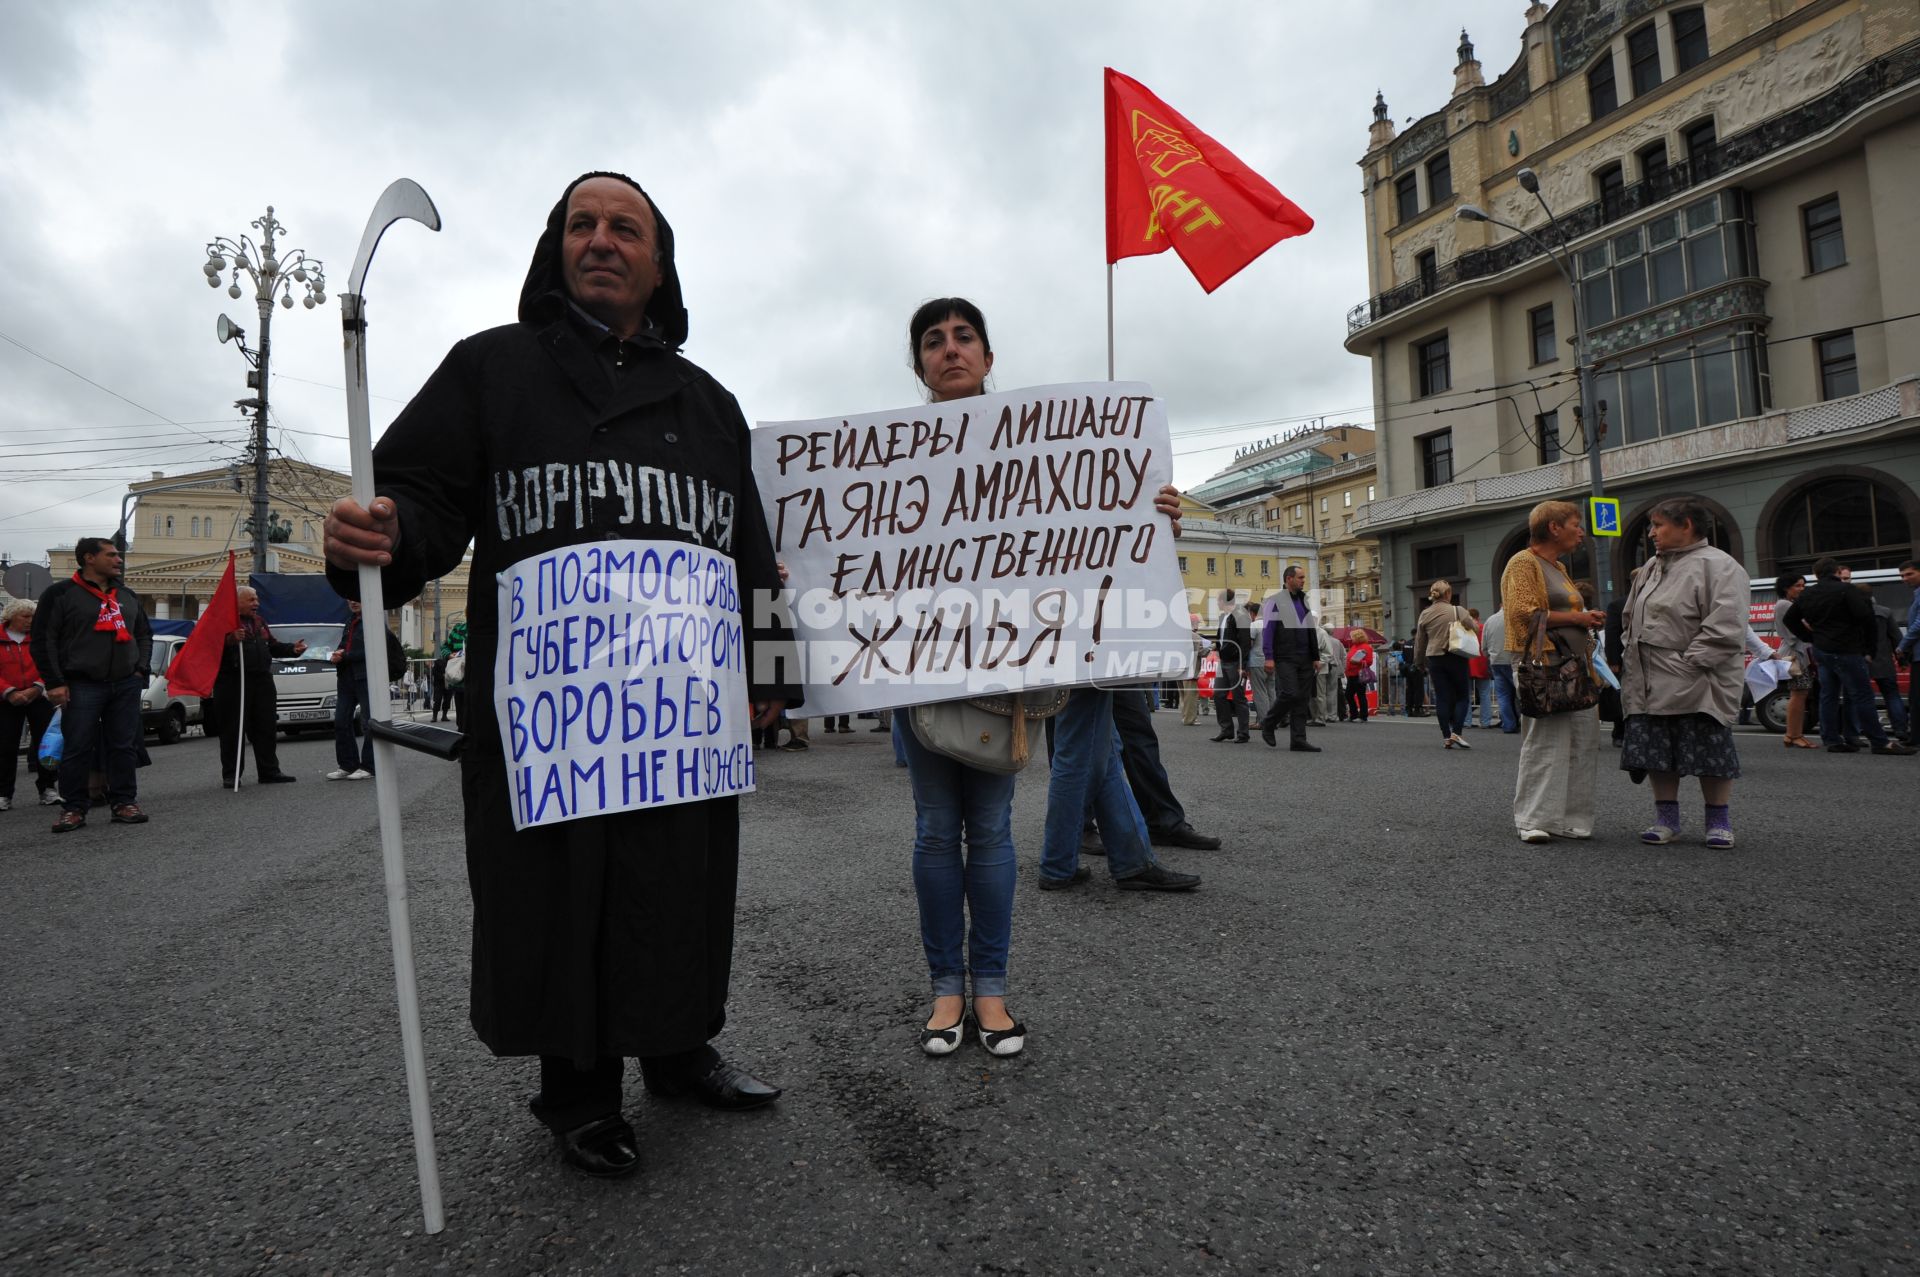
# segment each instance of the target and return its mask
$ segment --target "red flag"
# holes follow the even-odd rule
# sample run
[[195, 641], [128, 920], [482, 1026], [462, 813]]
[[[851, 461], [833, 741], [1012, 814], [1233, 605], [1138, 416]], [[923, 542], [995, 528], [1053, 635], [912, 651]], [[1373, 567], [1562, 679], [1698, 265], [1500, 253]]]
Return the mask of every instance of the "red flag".
[[169, 689], [173, 694], [207, 697], [212, 695], [222, 656], [226, 637], [238, 627], [237, 596], [234, 553], [230, 550], [228, 565], [211, 598], [187, 640], [181, 647], [167, 671]]
[[1107, 235], [1107, 261], [1174, 249], [1209, 294], [1278, 241], [1312, 230], [1313, 220], [1239, 159], [1134, 80], [1108, 67], [1105, 74]]

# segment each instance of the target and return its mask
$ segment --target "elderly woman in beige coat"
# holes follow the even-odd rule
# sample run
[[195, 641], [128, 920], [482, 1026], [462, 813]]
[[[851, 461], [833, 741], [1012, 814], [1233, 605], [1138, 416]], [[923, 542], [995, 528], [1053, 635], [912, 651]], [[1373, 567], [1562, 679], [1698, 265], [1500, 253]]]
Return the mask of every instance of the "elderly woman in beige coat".
[[1678, 797], [1681, 775], [1698, 776], [1705, 801], [1706, 846], [1730, 849], [1735, 843], [1729, 808], [1732, 782], [1741, 774], [1732, 730], [1741, 702], [1744, 678], [1744, 640], [1750, 583], [1740, 563], [1706, 542], [1707, 510], [1693, 499], [1675, 498], [1656, 505], [1649, 518], [1656, 555], [1638, 572], [1624, 608], [1622, 691], [1626, 721], [1621, 768], [1647, 772], [1655, 797], [1656, 821], [1641, 834], [1643, 843], [1670, 844], [1681, 830]]

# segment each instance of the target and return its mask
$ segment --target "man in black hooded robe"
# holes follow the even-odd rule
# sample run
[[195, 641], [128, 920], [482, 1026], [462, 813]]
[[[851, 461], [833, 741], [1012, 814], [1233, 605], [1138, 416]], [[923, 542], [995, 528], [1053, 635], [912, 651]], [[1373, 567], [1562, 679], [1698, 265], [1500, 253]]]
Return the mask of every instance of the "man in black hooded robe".
[[[747, 425], [732, 395], [678, 352], [688, 332], [668, 224], [638, 185], [618, 174], [589, 173], [567, 187], [536, 246], [515, 322], [460, 341], [374, 449], [376, 496], [369, 510], [342, 500], [326, 523], [330, 576], [343, 594], [358, 595], [356, 565], [378, 564], [390, 598], [413, 599], [425, 583], [452, 570], [473, 541], [472, 579], [481, 582], [533, 555], [600, 540], [676, 540], [733, 558], [756, 726], [766, 726], [799, 692], [776, 672], [791, 632], [774, 623], [754, 628], [754, 603], [778, 590], [777, 569], [752, 472]], [[723, 1060], [708, 1043], [722, 1029], [730, 970], [738, 861], [738, 798], [713, 798], [514, 829], [507, 767], [494, 707], [494, 672], [501, 625], [495, 591], [475, 589], [468, 608], [467, 745], [461, 764], [468, 866], [474, 913], [470, 1018], [481, 1040], [497, 1055], [541, 1056], [541, 1089], [532, 1111], [557, 1134], [564, 1160], [591, 1175], [624, 1175], [639, 1164], [634, 1134], [620, 1113], [624, 1057], [639, 1057], [649, 1092], [693, 1097], [726, 1109], [770, 1103], [780, 1092]]]

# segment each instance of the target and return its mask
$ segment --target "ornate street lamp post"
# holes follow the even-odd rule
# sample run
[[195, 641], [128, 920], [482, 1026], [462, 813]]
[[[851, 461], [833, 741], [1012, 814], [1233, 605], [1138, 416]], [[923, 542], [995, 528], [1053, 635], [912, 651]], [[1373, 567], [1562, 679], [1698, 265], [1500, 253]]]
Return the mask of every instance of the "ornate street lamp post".
[[228, 295], [236, 300], [244, 294], [238, 280], [243, 272], [251, 279], [261, 327], [254, 370], [246, 378], [255, 396], [235, 402], [236, 406], [253, 413], [252, 571], [263, 572], [267, 569], [268, 511], [267, 430], [268, 422], [271, 315], [276, 301], [284, 308], [292, 308], [296, 289], [304, 290], [302, 305], [309, 310], [326, 302], [323, 265], [297, 248], [282, 258], [276, 251], [276, 236], [284, 229], [269, 205], [264, 216], [250, 223], [261, 235], [258, 245], [244, 233], [236, 240], [223, 236], [209, 242], [203, 272], [210, 287], [218, 287], [222, 274], [231, 271]]

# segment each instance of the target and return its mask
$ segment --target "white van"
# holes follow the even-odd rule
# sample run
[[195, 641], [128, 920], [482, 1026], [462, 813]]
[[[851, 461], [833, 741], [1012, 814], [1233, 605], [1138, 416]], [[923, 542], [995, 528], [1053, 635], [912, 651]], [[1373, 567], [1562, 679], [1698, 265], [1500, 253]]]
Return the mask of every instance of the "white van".
[[172, 744], [181, 739], [189, 725], [204, 724], [204, 710], [201, 698], [172, 693], [166, 673], [186, 640], [185, 636], [162, 635], [153, 637], [149, 658], [152, 675], [142, 696], [141, 713], [143, 729], [155, 733], [158, 744]]
[[271, 628], [275, 639], [289, 644], [304, 640], [308, 646], [300, 656], [271, 660], [277, 697], [277, 727], [291, 736], [305, 730], [331, 730], [337, 689], [336, 667], [328, 658], [342, 640], [346, 628], [340, 622], [276, 624]]

